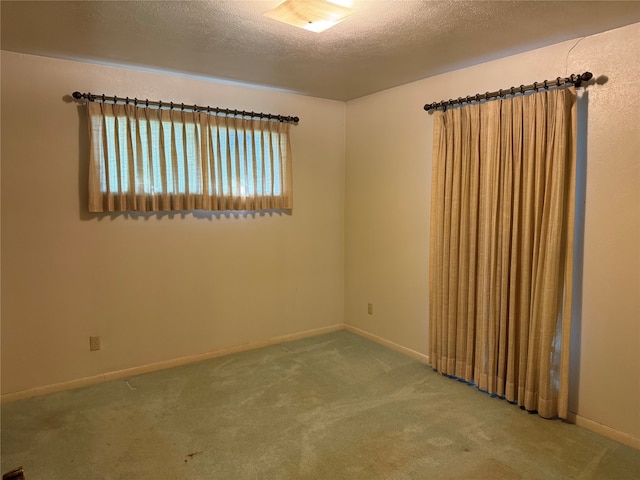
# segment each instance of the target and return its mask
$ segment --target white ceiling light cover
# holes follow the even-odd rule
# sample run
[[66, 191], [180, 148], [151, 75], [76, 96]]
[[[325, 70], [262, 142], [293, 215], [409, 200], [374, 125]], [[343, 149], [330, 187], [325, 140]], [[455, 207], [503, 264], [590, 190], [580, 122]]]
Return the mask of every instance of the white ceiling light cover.
[[323, 31], [337, 24], [355, 12], [356, 11], [344, 5], [347, 2], [338, 0], [331, 1], [325, 0], [287, 0], [275, 8], [265, 13], [264, 16], [294, 26], [318, 33]]

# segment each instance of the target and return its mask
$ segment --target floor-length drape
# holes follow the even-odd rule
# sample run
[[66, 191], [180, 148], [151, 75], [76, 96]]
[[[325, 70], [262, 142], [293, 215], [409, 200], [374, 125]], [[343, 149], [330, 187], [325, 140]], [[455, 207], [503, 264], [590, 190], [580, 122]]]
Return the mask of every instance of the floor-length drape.
[[543, 416], [567, 418], [568, 374], [573, 248], [574, 193], [576, 159], [576, 96], [574, 87], [570, 87], [435, 112], [434, 131], [430, 254], [430, 363], [439, 372], [472, 382], [484, 391], [501, 396]]

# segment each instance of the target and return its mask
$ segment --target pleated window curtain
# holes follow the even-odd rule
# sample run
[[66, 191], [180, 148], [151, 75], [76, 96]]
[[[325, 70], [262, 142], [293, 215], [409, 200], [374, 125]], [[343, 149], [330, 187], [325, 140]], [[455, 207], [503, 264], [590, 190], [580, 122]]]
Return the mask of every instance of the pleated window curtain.
[[289, 135], [290, 124], [273, 120], [253, 119], [171, 109], [162, 109], [123, 104], [93, 102], [88, 104], [90, 143], [89, 193], [89, 211], [96, 212], [190, 210], [259, 210], [292, 208], [292, 162]]
[[546, 418], [567, 418], [569, 353], [572, 286], [576, 152], [576, 96], [574, 86], [435, 112], [434, 130], [430, 254], [430, 362], [437, 371], [475, 384], [480, 390], [502, 397]]

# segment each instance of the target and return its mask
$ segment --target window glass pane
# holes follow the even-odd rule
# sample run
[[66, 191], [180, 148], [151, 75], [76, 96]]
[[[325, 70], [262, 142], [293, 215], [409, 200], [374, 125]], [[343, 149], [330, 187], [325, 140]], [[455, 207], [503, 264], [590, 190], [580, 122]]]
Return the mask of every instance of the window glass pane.
[[116, 147], [117, 155], [115, 161], [119, 163], [119, 182], [120, 180], [119, 190], [124, 193], [130, 193], [129, 179], [129, 166], [130, 168], [128, 150], [127, 146], [128, 124], [126, 117], [117, 117], [117, 130], [118, 136], [117, 141], [118, 143]]
[[273, 177], [274, 182], [273, 187], [273, 195], [282, 195], [281, 170], [281, 164], [279, 156], [280, 134], [276, 132], [272, 132], [273, 157], [272, 159]]
[[237, 163], [237, 141], [236, 134], [235, 130], [231, 129], [227, 129], [228, 140], [229, 158], [229, 176], [230, 195], [237, 195], [240, 193], [236, 191], [237, 187], [238, 178]]
[[210, 161], [210, 167], [213, 171], [209, 178], [209, 191], [214, 193], [217, 197], [220, 193], [217, 188], [217, 183], [214, 179], [220, 179], [221, 172], [219, 166], [219, 149], [220, 147], [218, 135], [218, 130], [215, 126], [211, 126], [209, 130], [210, 133], [211, 145], [210, 149], [208, 153], [213, 157]]
[[186, 193], [185, 162], [186, 164], [186, 153], [184, 149], [184, 125], [181, 123], [173, 122], [172, 126], [174, 147], [175, 151], [174, 164], [174, 179], [175, 177], [177, 190], [173, 193], [179, 193], [183, 194]]
[[162, 131], [163, 135], [161, 149], [165, 155], [161, 155], [166, 167], [163, 171], [166, 176], [166, 185], [162, 187], [166, 189], [166, 193], [172, 194], [176, 193], [174, 185], [174, 177], [172, 157], [173, 153], [172, 128], [171, 122], [167, 121], [162, 121]]
[[141, 170], [136, 172], [137, 180], [143, 183], [144, 187], [144, 192], [152, 192], [152, 182], [150, 153], [148, 147], [148, 137], [149, 133], [146, 120], [141, 120], [137, 125], [139, 133], [139, 143], [137, 151], [139, 151], [142, 158], [138, 158], [136, 153], [136, 165], [142, 164], [141, 166]]
[[271, 195], [273, 192], [272, 177], [273, 173], [272, 166], [272, 145], [270, 139], [269, 132], [264, 130], [263, 135], [263, 142], [264, 146], [263, 150], [264, 170], [264, 195]]
[[194, 123], [190, 122], [185, 124], [186, 138], [186, 155], [187, 173], [188, 189], [190, 193], [202, 193], [201, 174], [201, 164], [199, 160], [200, 144], [199, 137], [196, 129], [197, 127]]
[[213, 122], [203, 131], [197, 117], [177, 114], [173, 122], [166, 114], [163, 120], [157, 111], [141, 113], [139, 117], [127, 116], [127, 112], [119, 116], [109, 115], [109, 108], [99, 112], [91, 112], [93, 173], [98, 176], [91, 185], [95, 185], [104, 194], [133, 193], [154, 196], [167, 194], [202, 195], [207, 185], [207, 195], [240, 198], [283, 196], [284, 172], [280, 149], [282, 133], [271, 132], [268, 126], [254, 130], [232, 118], [221, 120], [221, 126]]
[[237, 173], [238, 177], [238, 181], [240, 189], [237, 193], [238, 195], [245, 196], [247, 195], [246, 188], [247, 181], [246, 174], [246, 157], [245, 138], [245, 134], [244, 130], [236, 130], [236, 137], [238, 142], [236, 156], [239, 169]]
[[246, 160], [245, 185], [246, 191], [246, 195], [251, 197], [255, 196], [255, 160], [254, 156], [253, 133], [250, 131], [245, 131]]
[[260, 132], [255, 132], [253, 136], [255, 147], [256, 156], [255, 157], [256, 179], [256, 195], [261, 196], [264, 194], [264, 161], [262, 153], [263, 151], [263, 146], [262, 137]]
[[149, 153], [151, 157], [152, 177], [152, 181], [153, 187], [150, 193], [154, 195], [163, 193], [164, 191], [162, 180], [162, 173], [161, 162], [163, 161], [160, 137], [161, 139], [160, 122], [156, 120], [153, 120], [148, 123], [150, 123], [151, 133], [150, 144], [151, 144]]

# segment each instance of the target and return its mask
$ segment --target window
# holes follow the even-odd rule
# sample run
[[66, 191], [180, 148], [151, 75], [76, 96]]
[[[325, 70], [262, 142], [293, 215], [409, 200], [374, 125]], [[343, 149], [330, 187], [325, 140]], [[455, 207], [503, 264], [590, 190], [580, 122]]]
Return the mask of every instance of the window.
[[92, 102], [88, 104], [90, 132], [89, 210], [93, 212], [112, 211], [215, 210], [292, 209], [291, 160], [288, 123], [274, 120], [253, 119], [186, 111], [175, 109], [163, 109], [117, 104]]

